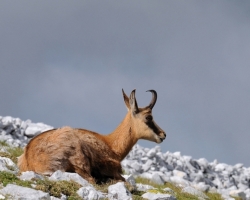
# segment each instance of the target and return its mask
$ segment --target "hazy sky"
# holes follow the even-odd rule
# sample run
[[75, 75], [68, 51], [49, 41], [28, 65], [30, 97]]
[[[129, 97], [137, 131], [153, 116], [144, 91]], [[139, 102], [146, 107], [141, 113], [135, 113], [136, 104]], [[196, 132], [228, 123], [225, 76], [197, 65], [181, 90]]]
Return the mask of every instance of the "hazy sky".
[[[149, 89], [155, 89], [159, 95], [153, 111], [155, 122], [168, 133], [166, 140], [160, 145], [163, 152], [170, 151], [179, 151], [184, 155], [190, 155], [196, 159], [204, 157], [210, 162], [215, 159], [230, 164], [242, 163], [249, 167], [250, 161], [250, 1], [217, 0], [205, 1], [184, 0], [156, 1], [84, 1], [73, 0], [13, 1], [1, 0], [0, 5], [0, 115], [18, 117], [23, 120], [30, 119], [34, 122], [42, 122], [55, 127], [67, 125], [89, 129], [105, 134], [114, 130], [122, 120], [127, 111], [123, 101], [121, 89], [123, 88], [128, 95], [135, 87], [137, 100], [140, 107], [146, 106], [151, 101], [151, 94], [144, 92]], [[146, 147], [154, 147], [156, 143], [142, 141], [138, 143]]]

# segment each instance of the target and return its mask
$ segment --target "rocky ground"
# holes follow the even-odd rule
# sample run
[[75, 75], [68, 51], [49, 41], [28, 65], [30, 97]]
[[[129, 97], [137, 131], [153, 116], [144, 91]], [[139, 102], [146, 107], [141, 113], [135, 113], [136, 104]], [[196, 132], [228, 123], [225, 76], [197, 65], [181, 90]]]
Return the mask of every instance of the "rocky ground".
[[[150, 149], [135, 145], [131, 152], [122, 162], [123, 169], [127, 175], [126, 179], [140, 191], [147, 191], [151, 187], [140, 184], [135, 184], [133, 177], [144, 177], [162, 185], [166, 182], [172, 182], [182, 187], [184, 192], [194, 194], [201, 199], [209, 199], [203, 192], [207, 191], [220, 193], [224, 199], [233, 199], [232, 196], [243, 199], [250, 200], [250, 168], [245, 167], [241, 164], [237, 164], [233, 166], [223, 163], [219, 163], [216, 160], [210, 163], [204, 158], [196, 160], [189, 156], [184, 156], [179, 152], [172, 153], [170, 152], [162, 153], [159, 146]], [[6, 117], [0, 117], [0, 141], [4, 141], [13, 146], [24, 147], [32, 137], [42, 132], [54, 128], [42, 123], [32, 123], [30, 120], [24, 121], [18, 118]], [[119, 183], [109, 186], [108, 193], [104, 194], [98, 191], [90, 184], [76, 174], [68, 173], [57, 171], [49, 178], [56, 180], [74, 180], [83, 186], [76, 192], [82, 197], [86, 199], [102, 199], [106, 198], [113, 199], [131, 199], [131, 193], [124, 187], [124, 183]], [[58, 199], [49, 195], [49, 194], [29, 188], [24, 188], [20, 189], [20, 186], [9, 184], [0, 190], [2, 197], [10, 193], [17, 196], [16, 199], [25, 197], [34, 195], [40, 199]], [[0, 171], [9, 170], [9, 166], [13, 165], [11, 169], [13, 169], [13, 173], [19, 172], [15, 164], [9, 159], [0, 157]], [[176, 199], [174, 195], [168, 194], [157, 194], [146, 192], [143, 197], [147, 199]], [[43, 178], [32, 172], [28, 172], [21, 175], [19, 179]], [[21, 194], [17, 192], [15, 191], [22, 191]], [[68, 198], [63, 196], [61, 199]]]

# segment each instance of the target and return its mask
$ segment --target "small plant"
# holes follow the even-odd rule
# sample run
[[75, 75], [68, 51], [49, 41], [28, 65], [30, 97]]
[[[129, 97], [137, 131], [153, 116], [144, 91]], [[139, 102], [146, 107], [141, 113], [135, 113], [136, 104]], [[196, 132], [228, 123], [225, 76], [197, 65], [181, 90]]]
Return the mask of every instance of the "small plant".
[[[136, 177], [136, 182], [139, 183], [150, 185], [154, 187], [156, 189], [150, 190], [148, 191], [154, 193], [160, 192], [158, 193], [169, 193], [163, 190], [165, 188], [169, 188], [174, 191], [176, 199], [181, 200], [198, 200], [198, 197], [195, 196], [188, 193], [186, 193], [182, 192], [182, 188], [174, 184], [167, 182], [163, 185], [160, 185], [153, 182], [151, 180], [139, 177], [137, 179]], [[212, 193], [208, 192], [206, 193], [205, 193], [210, 199], [211, 200], [223, 200], [223, 199], [220, 194], [216, 193]], [[236, 198], [234, 199], [239, 200], [241, 199], [236, 199]], [[142, 195], [141, 192], [140, 194]]]
[[76, 192], [81, 186], [81, 185], [73, 181], [51, 181], [46, 178], [45, 180], [37, 180], [36, 183], [36, 187], [35, 189], [43, 191], [48, 193], [52, 196], [61, 198], [61, 194], [68, 196], [68, 199], [80, 199], [80, 198], [76, 193]]
[[[216, 193], [206, 192], [205, 194], [210, 198], [208, 199], [215, 200], [223, 200], [223, 199], [220, 194]], [[235, 200], [239, 200], [241, 199], [237, 199]]]
[[6, 146], [10, 147], [9, 146], [5, 141], [0, 141], [0, 147]]
[[23, 149], [20, 147], [12, 147], [5, 142], [1, 141], [0, 142], [0, 148], [2, 148], [5, 150], [1, 152], [0, 151], [0, 156], [10, 158], [16, 165], [17, 163], [18, 157], [23, 153]]
[[14, 147], [10, 148], [7, 148], [7, 150], [10, 154], [11, 155], [10, 158], [16, 165], [17, 163], [18, 157], [23, 153], [23, 149], [20, 147]]
[[4, 185], [2, 186], [6, 186], [8, 184], [15, 184], [20, 186], [32, 188], [31, 186], [32, 182], [30, 181], [26, 181], [20, 180], [20, 179], [16, 177], [17, 176], [9, 172], [3, 171], [1, 172], [0, 173], [0, 182]]

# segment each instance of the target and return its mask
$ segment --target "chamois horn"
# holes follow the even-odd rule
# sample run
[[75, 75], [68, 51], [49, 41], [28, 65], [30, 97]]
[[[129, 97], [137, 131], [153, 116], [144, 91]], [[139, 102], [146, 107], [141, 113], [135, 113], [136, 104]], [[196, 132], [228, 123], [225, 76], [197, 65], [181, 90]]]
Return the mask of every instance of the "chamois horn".
[[148, 90], [145, 92], [151, 92], [152, 94], [152, 99], [150, 103], [147, 107], [148, 108], [153, 109], [154, 106], [156, 102], [157, 98], [157, 92], [154, 90]]

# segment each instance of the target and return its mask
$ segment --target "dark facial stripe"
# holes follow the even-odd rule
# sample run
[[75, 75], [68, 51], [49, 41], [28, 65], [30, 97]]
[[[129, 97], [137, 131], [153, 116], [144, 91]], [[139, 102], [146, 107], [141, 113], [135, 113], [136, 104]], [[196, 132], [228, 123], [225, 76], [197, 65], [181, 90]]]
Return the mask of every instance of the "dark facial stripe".
[[145, 123], [147, 124], [147, 125], [150, 129], [154, 130], [152, 131], [158, 135], [160, 132], [159, 128], [157, 126], [154, 122], [155, 121], [149, 121]]

